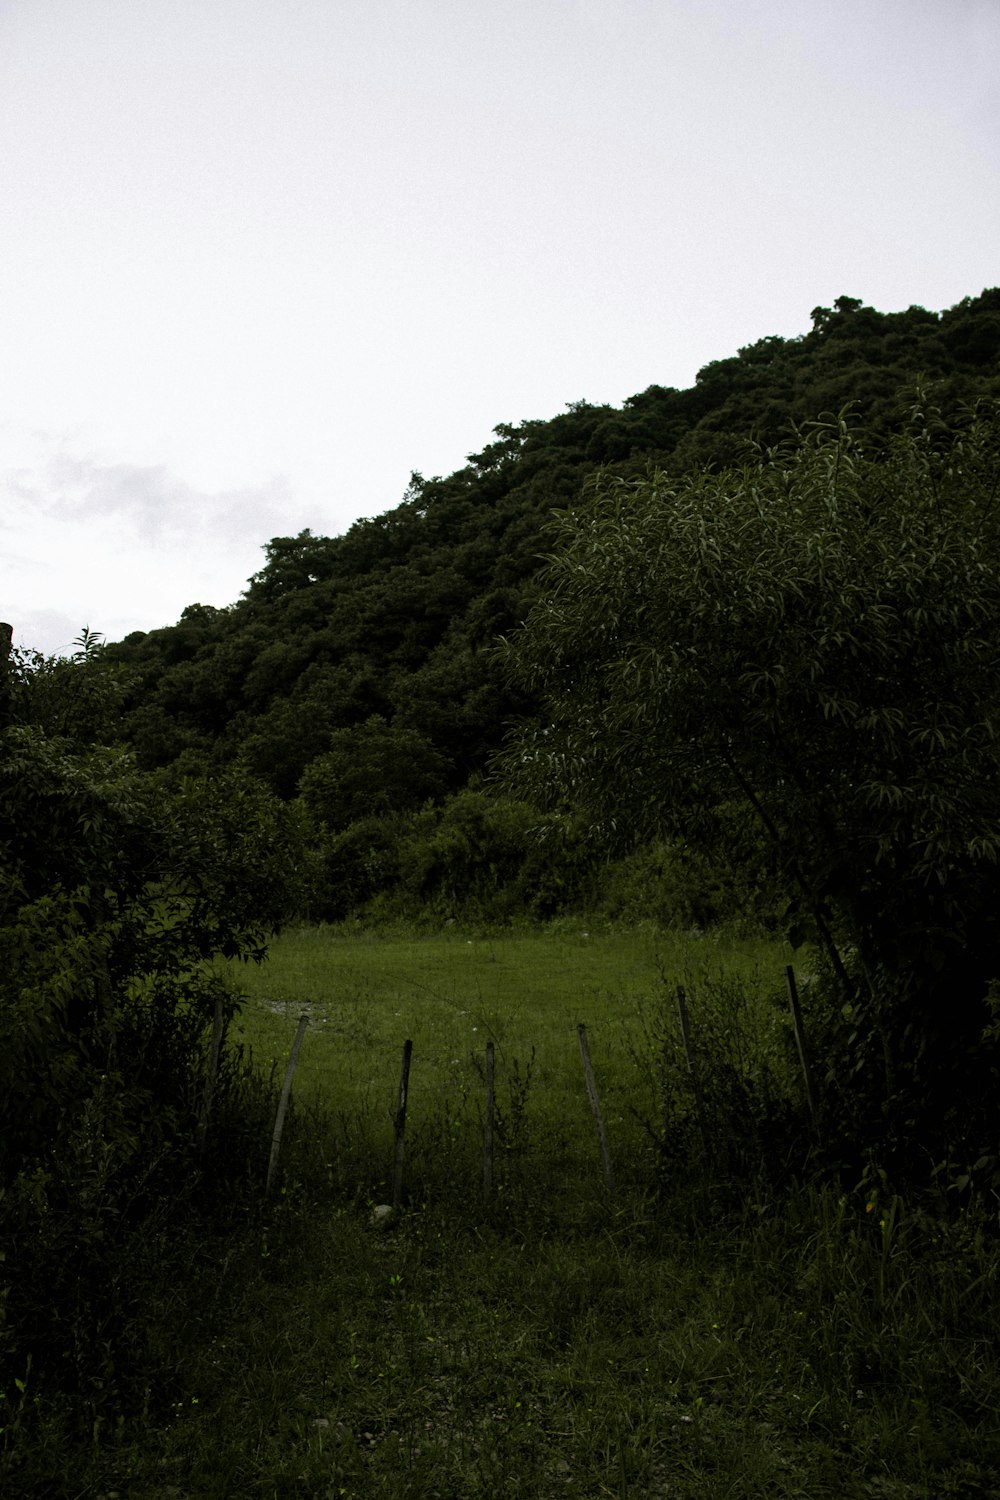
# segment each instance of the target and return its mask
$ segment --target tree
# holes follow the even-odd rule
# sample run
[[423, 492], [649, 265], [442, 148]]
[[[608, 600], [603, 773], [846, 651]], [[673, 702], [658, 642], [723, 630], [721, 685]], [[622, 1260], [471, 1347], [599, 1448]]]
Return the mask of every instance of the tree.
[[394, 812], [413, 811], [426, 801], [441, 796], [446, 786], [447, 762], [418, 730], [389, 724], [377, 714], [358, 726], [336, 730], [329, 736], [329, 749], [311, 762], [301, 779], [301, 794], [315, 826], [338, 832], [360, 819]]
[[651, 832], [686, 833], [710, 841], [732, 825], [724, 810], [744, 807], [838, 974], [855, 1086], [875, 1120], [898, 1139], [916, 1126], [942, 1143], [962, 1133], [958, 1105], [979, 1087], [989, 1092], [987, 989], [1000, 970], [1000, 681], [1000, 408], [989, 404], [951, 424], [922, 402], [901, 436], [881, 440], [842, 417], [813, 423], [780, 448], [759, 452], [744, 467], [675, 481], [656, 471], [638, 482], [599, 477], [586, 504], [554, 522], [542, 600], [504, 650], [509, 669], [522, 685], [545, 696], [546, 715], [518, 731], [501, 759], [507, 778], [521, 792], [589, 810], [596, 828], [634, 841]]
[[[113, 1401], [120, 1382], [144, 1379], [131, 1360], [150, 1315], [147, 1274], [200, 1190], [214, 1207], [227, 1175], [249, 1169], [248, 1098], [233, 1058], [221, 1049], [212, 1102], [215, 1151], [205, 1153], [207, 1031], [232, 1015], [236, 1002], [205, 960], [216, 954], [260, 958], [267, 935], [296, 904], [299, 851], [296, 814], [244, 773], [186, 781], [174, 771], [140, 774], [127, 750], [101, 741], [117, 727], [115, 670], [88, 634], [75, 661], [57, 664], [9, 653], [0, 629], [0, 1240], [9, 1248], [0, 1268], [0, 1385], [31, 1364], [44, 1381], [88, 1391], [95, 1401]], [[117, 1348], [127, 1324], [136, 1336], [125, 1355]], [[228, 1142], [217, 1127], [227, 1114], [234, 1128]]]

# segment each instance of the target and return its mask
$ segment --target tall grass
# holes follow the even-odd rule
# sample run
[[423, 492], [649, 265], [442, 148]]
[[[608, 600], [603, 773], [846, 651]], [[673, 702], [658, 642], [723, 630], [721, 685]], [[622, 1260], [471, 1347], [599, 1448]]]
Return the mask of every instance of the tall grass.
[[[988, 1497], [1000, 1489], [1000, 1357], [996, 1337], [996, 1204], [949, 1215], [901, 1199], [875, 1174], [860, 1182], [808, 1179], [809, 1141], [804, 1142], [799, 1176], [760, 1168], [805, 1118], [781, 997], [782, 950], [642, 934], [588, 933], [582, 927], [541, 934], [374, 935], [330, 929], [286, 935], [264, 968], [244, 973], [243, 1040], [277, 1084], [301, 1012], [311, 1015], [273, 1201], [253, 1194], [214, 1274], [202, 1263], [165, 1313], [174, 1326], [172, 1390], [138, 1421], [96, 1422], [83, 1445], [67, 1446], [65, 1414], [32, 1398], [31, 1374], [6, 1395], [5, 1493], [107, 1496], [528, 1497]], [[406, 1167], [408, 1210], [388, 1232], [374, 1226], [370, 1209], [387, 1191], [400, 1050], [406, 1036], [414, 1041]], [[605, 1190], [575, 1040], [579, 1020], [586, 1022], [620, 1187], [613, 1198]], [[481, 1201], [482, 1059], [487, 1039], [498, 1048], [497, 1197]], [[673, 986], [686, 984], [705, 1082], [701, 1136], [673, 1013]]]

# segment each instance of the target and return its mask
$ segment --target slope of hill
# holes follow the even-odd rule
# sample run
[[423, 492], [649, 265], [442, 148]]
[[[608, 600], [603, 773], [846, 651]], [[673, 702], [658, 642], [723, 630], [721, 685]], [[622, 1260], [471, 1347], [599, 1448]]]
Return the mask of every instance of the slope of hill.
[[[888, 432], [902, 421], [917, 386], [927, 387], [946, 411], [1000, 392], [1000, 291], [995, 288], [938, 315], [921, 308], [884, 315], [847, 296], [813, 312], [813, 329], [801, 339], [766, 338], [702, 370], [690, 391], [653, 386], [616, 408], [577, 403], [550, 420], [497, 426], [493, 442], [447, 478], [416, 475], [398, 506], [330, 538], [304, 532], [267, 541], [263, 566], [228, 610], [191, 604], [175, 624], [104, 648], [131, 684], [124, 705], [124, 730], [143, 768], [195, 775], [236, 764], [286, 798], [302, 794], [318, 869], [313, 915], [340, 915], [403, 880], [417, 899], [453, 906], [461, 892], [490, 888], [483, 902], [492, 910], [499, 887], [514, 901], [550, 911], [578, 897], [594, 852], [571, 846], [565, 822], [543, 858], [532, 852], [531, 810], [487, 808], [474, 791], [512, 718], [532, 708], [508, 683], [492, 650], [496, 637], [517, 628], [538, 592], [537, 574], [552, 510], [574, 507], [598, 470], [640, 475], [653, 464], [676, 475], [737, 460], [752, 441], [769, 447], [821, 413], [851, 406], [871, 430]], [[670, 876], [658, 864], [643, 874], [643, 886], [669, 886]]]
[[[813, 330], [799, 339], [766, 338], [704, 368], [687, 391], [652, 386], [617, 408], [577, 403], [553, 418], [496, 427], [496, 440], [450, 477], [414, 478], [401, 504], [382, 515], [359, 521], [337, 539], [303, 533], [267, 542], [264, 565], [238, 601], [225, 610], [191, 604], [174, 626], [129, 637], [106, 651], [135, 675], [126, 718], [128, 736], [146, 768], [177, 763], [187, 771], [239, 760], [286, 798], [294, 795], [308, 766], [331, 750], [331, 734], [349, 751], [349, 734], [377, 717], [386, 749], [421, 746], [435, 758], [427, 793], [455, 792], [485, 766], [507, 719], [525, 705], [514, 700], [490, 658], [491, 641], [518, 623], [530, 603], [548, 514], [576, 502], [589, 475], [604, 465], [627, 474], [656, 464], [676, 473], [732, 461], [752, 437], [767, 445], [787, 434], [791, 425], [852, 403], [869, 424], [888, 429], [900, 418], [916, 381], [930, 382], [944, 407], [1000, 392], [1000, 289], [991, 289], [939, 315], [917, 307], [885, 315], [848, 296], [812, 311]], [[422, 787], [410, 785], [402, 796], [409, 805]]]

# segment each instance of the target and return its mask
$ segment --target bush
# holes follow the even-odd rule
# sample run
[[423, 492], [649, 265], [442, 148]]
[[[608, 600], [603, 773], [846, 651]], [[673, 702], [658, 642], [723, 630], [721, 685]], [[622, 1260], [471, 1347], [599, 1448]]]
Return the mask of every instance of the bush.
[[[658, 1176], [664, 1188], [676, 1197], [679, 1183], [686, 1183], [702, 1197], [707, 1191], [716, 1203], [738, 1203], [803, 1171], [816, 1143], [800, 1079], [784, 999], [755, 976], [720, 970], [677, 979], [663, 975], [662, 1000], [646, 1017], [640, 1062], [655, 1099], [654, 1113], [643, 1122], [656, 1158]], [[683, 988], [690, 1030], [691, 1056], [685, 1050], [677, 1005], [677, 988]]]
[[[102, 696], [83, 696], [81, 713], [73, 712], [74, 683], [94, 686], [93, 652], [44, 676], [37, 694], [27, 666], [0, 685], [0, 855], [0, 1261], [0, 1388], [13, 1389], [31, 1367], [33, 1387], [72, 1396], [83, 1414], [121, 1409], [155, 1384], [161, 1359], [152, 1348], [167, 1332], [166, 1298], [174, 1315], [190, 1293], [180, 1266], [241, 1189], [260, 1144], [252, 1107], [257, 1096], [238, 1055], [226, 1049], [226, 1027], [236, 1003], [205, 964], [214, 954], [260, 958], [268, 935], [294, 903], [299, 844], [294, 820], [260, 784], [236, 772], [214, 780], [142, 775], [122, 750], [95, 742]], [[65, 731], [56, 736], [30, 718], [35, 702]]]
[[492, 920], [506, 920], [517, 914], [544, 918], [578, 904], [589, 893], [591, 854], [578, 829], [567, 819], [542, 814], [530, 804], [494, 797], [477, 790], [467, 790], [452, 798], [441, 811], [429, 810], [412, 821], [400, 848], [400, 884], [410, 900], [447, 915], [467, 914]]
[[660, 927], [681, 930], [700, 930], [723, 925], [742, 931], [773, 930], [778, 924], [776, 896], [763, 876], [755, 882], [744, 871], [725, 864], [688, 844], [656, 841], [632, 853], [609, 862], [594, 890], [594, 911], [620, 922], [654, 921]]
[[834, 1016], [850, 1007], [843, 1051], [849, 1108], [867, 1141], [872, 1130], [918, 1175], [946, 1147], [970, 1153], [997, 1137], [1000, 1054], [990, 1024], [987, 988], [1000, 974], [1000, 770], [997, 660], [1000, 653], [1000, 406], [994, 401], [947, 419], [918, 392], [905, 430], [888, 438], [827, 414], [775, 450], [751, 452], [745, 464], [677, 479], [657, 471], [636, 480], [600, 474], [584, 504], [554, 516], [539, 601], [504, 653], [517, 685], [541, 702], [540, 716], [513, 735], [501, 760], [510, 794], [586, 815], [619, 848], [653, 838], [690, 838], [728, 858], [735, 808], [758, 833], [734, 846], [750, 881], [761, 869], [761, 849], [796, 906], [789, 914], [799, 934], [815, 934], [838, 981]]

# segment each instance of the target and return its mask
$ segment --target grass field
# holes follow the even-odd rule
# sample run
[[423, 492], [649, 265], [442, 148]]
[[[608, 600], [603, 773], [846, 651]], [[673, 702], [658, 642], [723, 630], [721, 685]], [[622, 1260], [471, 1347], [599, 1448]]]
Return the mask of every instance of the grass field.
[[[667, 1050], [676, 1046], [673, 986], [688, 987], [696, 1036], [723, 1050], [735, 1076], [767, 1059], [795, 1092], [783, 1004], [784, 950], [774, 945], [567, 927], [532, 933], [373, 934], [332, 928], [285, 934], [264, 967], [237, 972], [247, 998], [234, 1032], [279, 1085], [300, 1014], [309, 1015], [277, 1190], [267, 1204], [255, 1183], [242, 1233], [215, 1246], [165, 1304], [163, 1342], [172, 1396], [139, 1419], [95, 1427], [83, 1449], [69, 1454], [59, 1422], [37, 1418], [15, 1493], [116, 1500], [319, 1497], [323, 1500], [550, 1500], [870, 1497], [874, 1500], [998, 1500], [1000, 1493], [997, 1205], [942, 1220], [880, 1186], [816, 1181], [773, 1191], [748, 1179], [743, 1193], [722, 1195], [711, 1165], [693, 1163], [683, 1189], [663, 1180], [640, 1115], [655, 1123]], [[406, 1151], [407, 1212], [388, 1231], [373, 1226], [371, 1208], [387, 1194], [402, 1042], [414, 1041]], [[488, 1039], [496, 1045], [499, 1130], [496, 1194], [482, 1201], [482, 1061]], [[606, 1191], [583, 1081], [575, 1027], [585, 1022], [620, 1185]]]
[[600, 1161], [584, 1083], [577, 1028], [584, 1023], [613, 1154], [626, 1176], [646, 1145], [641, 1119], [655, 1116], [657, 1075], [649, 1036], [673, 1017], [673, 988], [683, 982], [696, 1005], [704, 979], [738, 975], [758, 1005], [761, 1034], [783, 1025], [783, 967], [791, 953], [762, 941], [727, 941], [717, 936], [591, 930], [580, 924], [554, 930], [470, 935], [457, 929], [421, 936], [350, 935], [342, 928], [301, 930], [281, 936], [265, 966], [230, 972], [247, 997], [233, 1037], [250, 1046], [259, 1065], [281, 1077], [301, 1015], [309, 1022], [295, 1077], [295, 1096], [304, 1107], [320, 1105], [341, 1123], [341, 1138], [357, 1140], [362, 1125], [390, 1163], [403, 1041], [413, 1041], [408, 1112], [409, 1157], [429, 1188], [461, 1148], [474, 1157], [481, 1134], [486, 1043], [495, 1045], [500, 1122], [519, 1131], [519, 1145], [545, 1151], [547, 1173], [560, 1158], [574, 1193], [587, 1186], [588, 1163], [600, 1177]]

